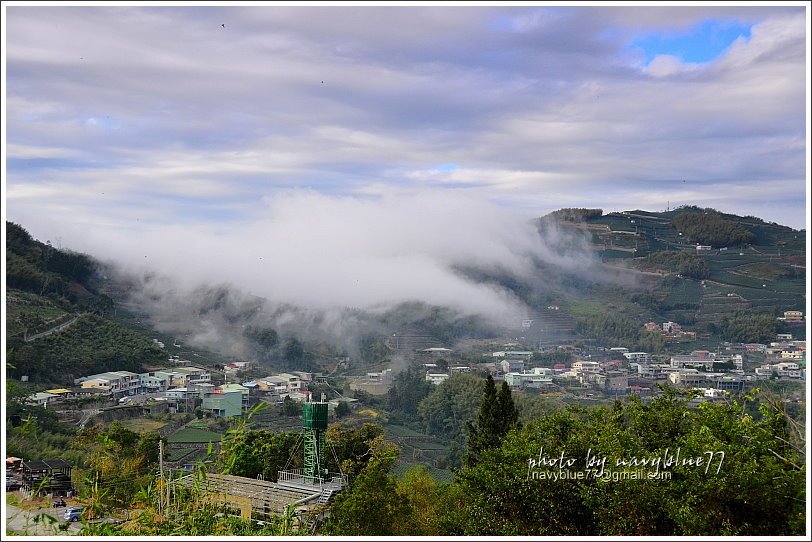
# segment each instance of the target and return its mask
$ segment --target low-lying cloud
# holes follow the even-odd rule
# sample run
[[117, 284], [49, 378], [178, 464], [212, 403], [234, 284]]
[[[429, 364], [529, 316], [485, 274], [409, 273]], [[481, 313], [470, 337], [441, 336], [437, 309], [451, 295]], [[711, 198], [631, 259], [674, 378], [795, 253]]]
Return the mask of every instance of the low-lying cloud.
[[564, 255], [551, 248], [551, 239], [542, 238], [531, 220], [484, 201], [437, 191], [409, 194], [393, 194], [372, 198], [334, 197], [307, 191], [293, 191], [267, 199], [264, 212], [250, 221], [223, 222], [215, 226], [164, 226], [148, 229], [134, 237], [112, 230], [95, 230], [75, 239], [83, 250], [103, 259], [111, 259], [129, 269], [169, 276], [184, 291], [205, 284], [235, 286], [250, 294], [278, 302], [319, 310], [346, 307], [375, 311], [413, 300], [448, 307], [465, 314], [487, 315], [491, 320], [522, 319], [523, 306], [510, 291], [488, 284], [478, 283], [457, 272], [457, 268], [474, 268], [488, 272], [529, 278], [537, 260], [568, 268], [583, 268], [590, 260], [586, 250]]

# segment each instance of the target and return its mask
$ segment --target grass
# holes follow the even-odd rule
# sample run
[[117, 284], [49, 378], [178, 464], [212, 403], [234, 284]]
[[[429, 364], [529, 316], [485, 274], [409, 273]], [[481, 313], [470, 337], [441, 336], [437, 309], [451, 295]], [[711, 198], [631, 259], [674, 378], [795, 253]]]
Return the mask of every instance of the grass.
[[167, 425], [167, 422], [138, 418], [130, 419], [120, 420], [120, 422], [125, 428], [138, 433], [153, 432]]
[[187, 424], [187, 427], [191, 428], [204, 429], [208, 429], [208, 424], [205, 422], [192, 422]]
[[569, 310], [570, 314], [574, 317], [582, 316], [586, 316], [605, 313], [606, 309], [606, 303], [583, 301], [578, 302], [574, 302], [570, 305]]

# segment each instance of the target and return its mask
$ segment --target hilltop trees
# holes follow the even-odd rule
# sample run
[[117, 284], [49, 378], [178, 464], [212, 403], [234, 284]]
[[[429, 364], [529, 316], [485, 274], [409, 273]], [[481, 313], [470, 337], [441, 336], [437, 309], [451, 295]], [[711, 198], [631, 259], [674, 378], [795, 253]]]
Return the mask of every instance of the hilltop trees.
[[603, 210], [598, 208], [563, 208], [549, 213], [546, 217], [552, 217], [569, 222], [581, 222], [601, 217], [603, 213]]
[[686, 210], [675, 215], [672, 220], [675, 227], [693, 242], [720, 247], [750, 244], [756, 241], [756, 235], [734, 222], [724, 219], [717, 211], [710, 209], [693, 211], [697, 208], [687, 208]]
[[71, 287], [71, 282], [76, 282], [85, 286], [94, 269], [94, 263], [87, 255], [53, 248], [49, 243], [42, 243], [33, 239], [27, 231], [15, 223], [6, 222], [6, 282], [7, 286], [33, 292], [39, 295], [52, 293], [66, 298], [74, 303], [78, 298], [75, 289]]

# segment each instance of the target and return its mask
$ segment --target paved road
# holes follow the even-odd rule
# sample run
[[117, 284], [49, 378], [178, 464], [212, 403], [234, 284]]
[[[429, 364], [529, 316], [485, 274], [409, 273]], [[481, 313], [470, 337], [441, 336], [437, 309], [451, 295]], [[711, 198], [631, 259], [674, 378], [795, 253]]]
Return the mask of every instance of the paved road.
[[[15, 533], [13, 534], [34, 536], [77, 535], [82, 525], [77, 522], [70, 523], [62, 520], [65, 508], [45, 508], [33, 510], [24, 510], [10, 504], [6, 504], [6, 511], [5, 534]], [[60, 530], [60, 526], [68, 525], [67, 531]]]
[[74, 323], [80, 318], [77, 316], [70, 320], [71, 321], [66, 322], [46, 331], [25, 338], [25, 342], [30, 342], [42, 337], [45, 337], [55, 332], [61, 331]]

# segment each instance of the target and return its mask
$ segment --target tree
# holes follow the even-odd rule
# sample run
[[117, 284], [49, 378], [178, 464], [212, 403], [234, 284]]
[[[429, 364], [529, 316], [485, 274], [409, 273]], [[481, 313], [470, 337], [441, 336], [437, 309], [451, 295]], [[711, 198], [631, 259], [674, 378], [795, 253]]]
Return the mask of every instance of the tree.
[[[100, 506], [111, 504], [118, 506], [127, 505], [141, 488], [148, 484], [152, 477], [149, 471], [157, 462], [160, 436], [156, 433], [136, 433], [125, 428], [120, 422], [114, 421], [105, 431], [96, 426], [83, 429], [70, 444], [71, 448], [86, 453], [87, 466], [84, 470], [85, 483], [81, 487], [95, 497], [94, 501]], [[103, 498], [98, 488], [104, 488]]]
[[389, 536], [399, 534], [411, 534], [412, 529], [406, 524], [410, 523], [412, 510], [410, 503], [398, 493], [398, 485], [396, 479], [388, 473], [385, 463], [374, 461], [360, 473], [350, 489], [339, 494], [331, 508], [330, 516], [325, 526], [325, 534], [344, 536]]
[[284, 361], [287, 368], [294, 370], [309, 371], [313, 370], [314, 366], [313, 357], [312, 353], [306, 351], [303, 344], [297, 338], [290, 338], [285, 343], [283, 350]]
[[415, 364], [397, 374], [394, 378], [392, 384], [387, 393], [387, 404], [390, 410], [398, 416], [408, 420], [416, 418], [419, 403], [433, 390], [432, 384], [426, 381], [424, 373], [421, 367]]
[[260, 328], [252, 326], [248, 326], [245, 330], [243, 334], [264, 348], [269, 349], [277, 345], [279, 340], [278, 334], [273, 328]]
[[284, 415], [289, 416], [297, 416], [301, 414], [301, 410], [302, 408], [300, 404], [288, 396], [286, 396], [283, 401], [282, 409]]
[[350, 408], [346, 401], [339, 401], [339, 402], [334, 411], [337, 418], [342, 418], [350, 413]]
[[38, 313], [27, 311], [21, 311], [17, 318], [24, 330], [24, 339], [27, 339], [29, 332], [45, 324], [44, 320]]
[[301, 362], [304, 357], [305, 352], [302, 344], [297, 338], [291, 338], [286, 341], [284, 348], [284, 357], [289, 365], [296, 365]]
[[458, 373], [450, 377], [435, 387], [432, 391], [418, 406], [418, 414], [422, 421], [425, 431], [440, 438], [464, 442], [466, 425], [467, 421], [474, 419], [480, 407], [482, 397], [483, 379], [473, 375]]
[[507, 434], [509, 430], [519, 425], [519, 414], [512, 397], [512, 394], [507, 382], [503, 381], [500, 389], [497, 395], [496, 400], [497, 427], [499, 430], [499, 441]]
[[332, 453], [328, 454], [327, 461], [328, 469], [332, 472], [343, 472], [351, 482], [364, 470], [373, 457], [391, 464], [397, 456], [398, 448], [393, 444], [385, 440], [383, 436], [383, 429], [374, 424], [366, 423], [358, 428], [346, 429], [337, 424], [329, 424], [325, 438]]
[[[397, 492], [409, 505], [411, 517], [400, 525], [399, 534], [406, 534], [421, 536], [437, 536], [439, 532], [439, 523], [446, 510], [446, 499], [444, 493], [445, 487], [440, 485], [431, 475], [424, 465], [417, 465], [409, 469], [398, 482]], [[405, 528], [411, 532], [406, 533]]]
[[468, 436], [467, 446], [468, 450], [465, 460], [466, 464], [472, 465], [477, 462], [482, 451], [496, 446], [499, 442], [499, 418], [497, 396], [494, 380], [490, 374], [487, 376], [476, 424], [471, 421], [467, 422]]
[[507, 382], [503, 381], [500, 389], [497, 393], [492, 376], [488, 375], [476, 425], [471, 422], [468, 423], [468, 452], [466, 456], [466, 465], [475, 465], [483, 451], [497, 447], [501, 444], [502, 440], [509, 430], [519, 425], [518, 411], [513, 401], [511, 392]]
[[755, 241], [756, 237], [753, 233], [737, 223], [723, 218], [719, 212], [713, 209], [687, 209], [677, 214], [672, 219], [674, 226], [693, 242], [720, 247], [751, 244]]
[[731, 318], [723, 320], [722, 325], [722, 334], [725, 339], [734, 342], [767, 342], [773, 339], [778, 330], [778, 322], [776, 318], [766, 315], [739, 313]]
[[[636, 398], [607, 407], [571, 407], [553, 413], [507, 435], [500, 446], [482, 452], [480, 461], [457, 472], [457, 482], [466, 498], [463, 513], [453, 515], [446, 533], [470, 535], [689, 536], [733, 536], [800, 535], [805, 529], [805, 477], [803, 431], [791, 431], [792, 423], [778, 402], [759, 400], [757, 395], [723, 403], [704, 403], [695, 409], [688, 404], [689, 397], [666, 389], [663, 395], [645, 404]], [[593, 458], [607, 458], [603, 475], [554, 480], [548, 473], [587, 472], [587, 453]], [[649, 460], [638, 479], [630, 476], [642, 468], [638, 465], [617, 463], [634, 458]], [[563, 468], [541, 462], [561, 455], [574, 461]], [[675, 461], [676, 449], [682, 458]]]

